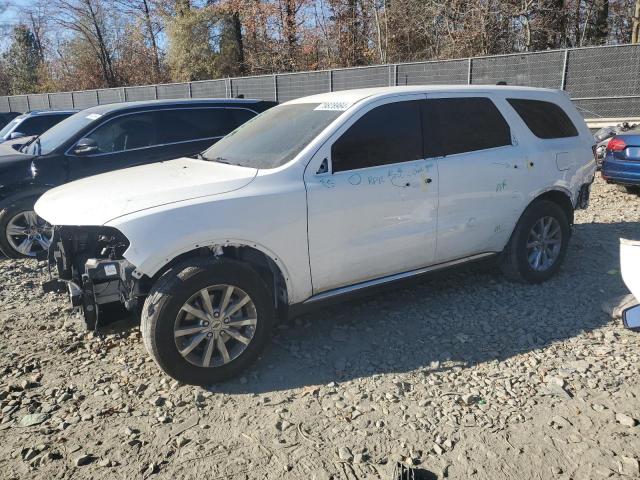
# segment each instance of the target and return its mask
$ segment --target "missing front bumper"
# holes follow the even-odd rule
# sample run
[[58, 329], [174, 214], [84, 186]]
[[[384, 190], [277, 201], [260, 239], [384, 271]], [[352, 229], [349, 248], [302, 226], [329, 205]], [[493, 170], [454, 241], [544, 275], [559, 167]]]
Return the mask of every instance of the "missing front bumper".
[[126, 260], [88, 259], [85, 264], [84, 273], [78, 278], [73, 280], [53, 279], [43, 284], [43, 291], [48, 292], [68, 292], [71, 307], [81, 309], [87, 329], [98, 332], [102, 328], [124, 318], [126, 314], [137, 310], [139, 293], [137, 281], [132, 274], [136, 268]]

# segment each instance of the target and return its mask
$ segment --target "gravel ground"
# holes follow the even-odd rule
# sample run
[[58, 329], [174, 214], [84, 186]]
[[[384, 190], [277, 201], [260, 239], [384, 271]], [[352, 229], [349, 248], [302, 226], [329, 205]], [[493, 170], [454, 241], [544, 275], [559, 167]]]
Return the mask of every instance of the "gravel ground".
[[178, 384], [162, 374], [148, 358], [136, 328], [124, 329], [101, 340], [84, 331], [79, 317], [68, 309], [65, 296], [41, 293], [39, 286], [47, 272], [34, 261], [0, 260], [0, 478], [160, 478], [389, 479], [396, 460], [421, 468], [426, 478], [529, 479], [640, 478], [640, 335], [624, 330], [619, 319], [612, 320], [600, 305], [627, 292], [619, 273], [618, 237], [640, 238], [640, 197], [620, 192], [597, 179], [590, 209], [579, 212], [567, 260], [560, 275], [541, 286], [514, 285], [504, 280], [493, 267], [470, 268], [307, 315], [278, 330], [260, 362], [238, 379], [207, 390]]

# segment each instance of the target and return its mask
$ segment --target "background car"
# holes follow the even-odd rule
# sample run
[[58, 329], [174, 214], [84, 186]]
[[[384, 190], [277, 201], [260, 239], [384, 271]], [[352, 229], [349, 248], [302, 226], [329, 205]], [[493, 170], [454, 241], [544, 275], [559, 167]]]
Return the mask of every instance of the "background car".
[[0, 112], [0, 128], [2, 128], [15, 118], [21, 114], [18, 112]]
[[35, 136], [41, 134], [61, 121], [76, 113], [79, 110], [61, 110], [59, 111], [33, 111], [17, 116], [0, 130], [0, 142], [26, 137]]
[[630, 193], [636, 193], [640, 192], [640, 130], [634, 130], [626, 133], [617, 135], [609, 141], [602, 167], [602, 176], [607, 182], [620, 185]]
[[622, 122], [622, 123], [601, 128], [594, 133], [594, 139], [596, 143], [596, 153], [595, 151], [596, 165], [598, 170], [602, 169], [602, 164], [606, 155], [606, 150], [609, 140], [616, 135], [624, 133], [630, 130], [636, 129], [639, 125], [626, 122]]
[[199, 99], [195, 100], [159, 100], [101, 105], [81, 111], [59, 123], [34, 140], [19, 152], [0, 156], [0, 249], [7, 257], [33, 256], [49, 247], [52, 228], [34, 214], [33, 206], [40, 195], [51, 188], [77, 179], [117, 169], [198, 154], [237, 127], [273, 105], [273, 102], [239, 99]]

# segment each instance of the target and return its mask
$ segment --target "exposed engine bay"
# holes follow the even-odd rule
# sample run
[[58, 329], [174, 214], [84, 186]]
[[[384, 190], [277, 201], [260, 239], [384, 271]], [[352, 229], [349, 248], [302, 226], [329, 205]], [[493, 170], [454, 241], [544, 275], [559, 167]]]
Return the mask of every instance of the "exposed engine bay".
[[44, 286], [45, 291], [61, 291], [66, 287], [69, 293], [72, 306], [82, 308], [87, 329], [96, 330], [113, 320], [113, 315], [104, 315], [106, 304], [124, 305], [128, 311], [135, 311], [139, 303], [138, 298], [143, 295], [139, 290], [139, 278], [134, 277], [135, 267], [122, 257], [129, 244], [127, 238], [118, 230], [108, 227], [83, 227], [63, 226], [55, 228], [48, 256], [49, 266], [56, 269], [58, 277], [46, 282]]

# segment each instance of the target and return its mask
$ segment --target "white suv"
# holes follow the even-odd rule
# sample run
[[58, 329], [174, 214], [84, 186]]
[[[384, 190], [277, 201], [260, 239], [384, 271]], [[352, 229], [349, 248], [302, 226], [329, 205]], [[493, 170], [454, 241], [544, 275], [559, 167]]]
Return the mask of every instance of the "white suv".
[[595, 170], [591, 134], [567, 96], [560, 91], [500, 86], [422, 86], [355, 90], [322, 94], [290, 101], [259, 115], [198, 156], [117, 171], [74, 182], [47, 192], [36, 204], [37, 213], [56, 227], [49, 261], [57, 263], [59, 279], [45, 285], [50, 289], [66, 282], [74, 305], [83, 307], [86, 322], [92, 329], [105, 324], [108, 305], [122, 303], [131, 311], [140, 311], [145, 345], [159, 366], [171, 376], [186, 383], [209, 384], [232, 376], [251, 363], [265, 343], [276, 320], [306, 306], [362, 289], [496, 255], [507, 277], [531, 283], [543, 282], [558, 271], [566, 252], [575, 208], [585, 208]]

